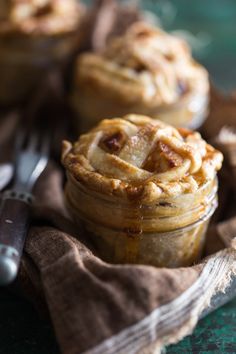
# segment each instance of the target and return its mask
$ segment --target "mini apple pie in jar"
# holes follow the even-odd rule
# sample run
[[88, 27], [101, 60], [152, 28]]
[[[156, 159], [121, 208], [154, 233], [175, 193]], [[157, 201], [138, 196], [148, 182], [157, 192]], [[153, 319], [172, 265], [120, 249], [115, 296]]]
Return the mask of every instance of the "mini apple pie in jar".
[[209, 84], [207, 71], [193, 59], [187, 43], [183, 40], [167, 33], [162, 30], [143, 23], [136, 23], [129, 28], [124, 36], [111, 40], [106, 49], [100, 53], [86, 53], [79, 56], [76, 64], [72, 94], [72, 104], [77, 115], [77, 125], [81, 131], [85, 131], [95, 125], [103, 118], [119, 117], [129, 113], [144, 114], [177, 127], [185, 127], [193, 129], [199, 128], [206, 117], [208, 110]]
[[1, 0], [0, 13], [0, 75], [1, 79], [0, 84], [0, 106], [10, 106], [23, 101], [31, 94], [31, 92], [46, 73], [50, 69], [55, 65], [62, 64], [80, 42], [82, 37], [80, 29], [85, 10], [83, 5], [79, 4], [76, 0]]
[[117, 118], [103, 121], [88, 133], [80, 136], [79, 140], [73, 144], [64, 141], [62, 161], [67, 171], [68, 178], [65, 190], [65, 198], [67, 206], [75, 222], [83, 226], [88, 236], [92, 238], [94, 244], [100, 256], [108, 262], [121, 263], [132, 263], [147, 264], [162, 267], [176, 267], [190, 265], [197, 261], [201, 255], [205, 239], [205, 232], [211, 216], [217, 205], [217, 180], [216, 173], [221, 167], [223, 155], [204, 141], [199, 133], [183, 128], [177, 129], [158, 120], [138, 115], [128, 115], [123, 118]]

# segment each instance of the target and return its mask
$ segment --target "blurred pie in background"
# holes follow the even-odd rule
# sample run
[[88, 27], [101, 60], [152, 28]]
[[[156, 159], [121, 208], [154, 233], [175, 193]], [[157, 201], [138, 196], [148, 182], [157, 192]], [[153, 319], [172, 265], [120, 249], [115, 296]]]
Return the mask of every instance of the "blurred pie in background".
[[78, 127], [83, 131], [91, 127], [99, 121], [102, 117], [109, 118], [130, 113], [145, 114], [155, 119], [159, 119], [178, 127], [180, 126], [194, 128], [198, 128], [206, 117], [208, 106], [209, 83], [207, 71], [192, 58], [191, 52], [186, 42], [157, 28], [143, 22], [133, 24], [124, 35], [113, 39], [109, 42], [105, 50], [100, 53], [85, 53], [79, 56], [77, 60], [72, 91], [72, 104], [78, 115]]
[[84, 7], [75, 0], [6, 0], [1, 2], [0, 13], [0, 74], [1, 78], [0, 85], [0, 106], [8, 106], [25, 100], [45, 72], [54, 65], [63, 62], [79, 43], [80, 35], [79, 27], [81, 23], [85, 12]]

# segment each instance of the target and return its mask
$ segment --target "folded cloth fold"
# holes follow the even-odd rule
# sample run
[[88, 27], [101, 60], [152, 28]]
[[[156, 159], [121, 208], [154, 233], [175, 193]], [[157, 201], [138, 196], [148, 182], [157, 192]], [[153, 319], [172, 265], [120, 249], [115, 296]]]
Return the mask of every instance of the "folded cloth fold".
[[[214, 253], [196, 266], [176, 269], [155, 268], [150, 266], [132, 265], [111, 265], [100, 260], [85, 242], [81, 231], [76, 228], [68, 216], [63, 204], [63, 171], [54, 161], [47, 169], [38, 182], [35, 192], [36, 196], [32, 224], [26, 243], [18, 281], [27, 296], [31, 298], [40, 309], [46, 308], [49, 313], [62, 354], [94, 353], [98, 354], [115, 353], [155, 353], [165, 345], [176, 342], [192, 331], [202, 311], [208, 306], [213, 295], [223, 290], [229, 285], [231, 276], [236, 272], [235, 232], [235, 208], [232, 202], [233, 194], [228, 192], [225, 208], [221, 211], [210, 230], [210, 245], [216, 246], [216, 240], [221, 240], [219, 247], [214, 249]], [[205, 127], [204, 133], [213, 138], [224, 124], [234, 124], [232, 120], [228, 123], [224, 112], [231, 108], [236, 114], [236, 103], [221, 98], [221, 104], [218, 108], [221, 112], [217, 112], [219, 120], [218, 130], [212, 133]], [[7, 126], [4, 121], [0, 122], [1, 137], [6, 128], [10, 141], [14, 132], [15, 122], [12, 118], [11, 127]], [[212, 114], [210, 114], [208, 127], [212, 127]], [[3, 152], [7, 145], [5, 140], [1, 146]], [[231, 144], [229, 154], [236, 154]], [[227, 169], [232, 168], [229, 162]], [[207, 250], [212, 253], [210, 246]], [[227, 150], [227, 144], [223, 147]]]
[[[162, 305], [170, 302], [188, 288], [196, 281], [202, 266], [194, 267], [190, 269], [178, 269], [174, 270], [164, 269], [157, 269], [146, 266], [117, 266], [106, 264], [96, 257], [78, 241], [69, 235], [51, 227], [32, 228], [27, 241], [25, 252], [33, 261], [40, 275], [40, 280], [58, 340], [63, 353], [81, 353], [87, 350], [96, 350], [96, 346], [107, 339], [120, 334], [122, 330], [131, 328], [151, 314], [154, 310]], [[109, 348], [105, 347], [98, 352], [104, 353]], [[111, 348], [111, 352], [116, 352], [115, 348]]]

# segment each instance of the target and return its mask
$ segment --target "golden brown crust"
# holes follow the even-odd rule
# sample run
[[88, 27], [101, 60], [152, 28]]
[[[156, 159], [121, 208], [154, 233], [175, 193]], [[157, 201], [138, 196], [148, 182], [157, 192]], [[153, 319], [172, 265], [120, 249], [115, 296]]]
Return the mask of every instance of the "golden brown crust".
[[35, 35], [57, 35], [72, 32], [78, 27], [78, 24], [84, 11], [84, 7], [74, 0], [5, 0], [3, 5], [0, 10], [0, 15], [1, 27], [0, 32], [1, 36], [6, 35]]
[[68, 173], [69, 178], [74, 184], [77, 180], [88, 188], [108, 196], [110, 195], [125, 198], [137, 198], [146, 203], [153, 203], [158, 199], [169, 198], [196, 191], [209, 181], [214, 180], [216, 173], [221, 167], [223, 157], [221, 153], [205, 142], [198, 133], [182, 128], [176, 129], [157, 120], [145, 116], [135, 115], [128, 115], [123, 118], [117, 118], [110, 120], [104, 120], [96, 127], [88, 133], [81, 136], [73, 146], [65, 141], [63, 148], [62, 161]]
[[187, 45], [183, 40], [168, 34], [157, 28], [150, 27], [149, 25], [142, 23], [135, 23], [127, 32], [123, 37], [113, 39], [108, 47], [103, 53], [99, 54], [86, 53], [80, 56], [78, 60], [75, 82], [75, 87], [88, 83], [97, 87], [98, 90], [110, 90], [124, 102], [128, 104], [135, 102], [146, 105], [149, 110], [159, 107], [163, 107], [178, 102], [180, 99], [196, 92], [203, 94], [207, 94], [209, 88], [207, 71], [192, 59], [190, 51]]

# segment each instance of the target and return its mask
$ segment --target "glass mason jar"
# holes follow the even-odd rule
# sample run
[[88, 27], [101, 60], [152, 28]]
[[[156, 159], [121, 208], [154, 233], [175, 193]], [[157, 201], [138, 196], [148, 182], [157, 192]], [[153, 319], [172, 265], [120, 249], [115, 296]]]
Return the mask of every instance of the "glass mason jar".
[[176, 127], [183, 127], [191, 129], [198, 129], [202, 125], [208, 114], [209, 102], [209, 94], [208, 85], [203, 89], [197, 89], [192, 92], [186, 92], [181, 95], [176, 103], [163, 105], [148, 104], [142, 103], [141, 96], [139, 101], [130, 99], [127, 96], [124, 100], [123, 89], [120, 95], [112, 86], [100, 87], [100, 83], [90, 78], [82, 78], [75, 76], [73, 91], [71, 97], [71, 103], [75, 113], [75, 123], [79, 132], [85, 132], [92, 128], [103, 119], [107, 118], [120, 117], [129, 114], [137, 114], [146, 115], [154, 119], [159, 119], [166, 123]]
[[[159, 119], [166, 123], [176, 127], [184, 127], [195, 130], [199, 129], [205, 120], [207, 116], [209, 107], [209, 98], [207, 93], [201, 94], [199, 93], [195, 95], [190, 95], [182, 98], [179, 103], [174, 104], [164, 108], [164, 107], [157, 110], [155, 114], [153, 114], [154, 117]], [[149, 114], [152, 115], [152, 113]]]
[[201, 256], [205, 240], [205, 234], [210, 218], [217, 206], [217, 180], [207, 181], [196, 193], [183, 194], [175, 198], [159, 200], [155, 203], [150, 205], [140, 204], [135, 201], [119, 200], [114, 196], [101, 195], [85, 187], [70, 175], [68, 175], [68, 183], [65, 192], [67, 206], [76, 223], [82, 225], [86, 232], [91, 238], [101, 258], [112, 263], [129, 263], [153, 265], [160, 267], [178, 267], [190, 265], [198, 261]]
[[62, 35], [54, 36], [33, 36], [22, 35], [6, 36], [4, 37], [0, 35], [0, 48], [1, 52], [0, 61], [0, 74], [1, 78], [0, 87], [0, 106], [8, 106], [25, 100], [35, 87], [44, 74], [55, 65], [60, 64], [71, 54], [74, 49], [78, 39], [78, 34], [74, 31], [74, 33], [66, 33]]

